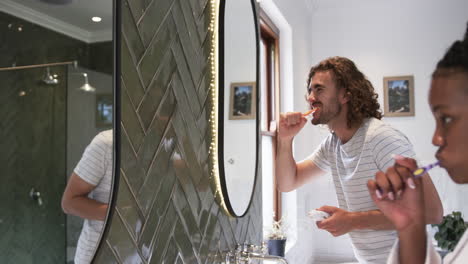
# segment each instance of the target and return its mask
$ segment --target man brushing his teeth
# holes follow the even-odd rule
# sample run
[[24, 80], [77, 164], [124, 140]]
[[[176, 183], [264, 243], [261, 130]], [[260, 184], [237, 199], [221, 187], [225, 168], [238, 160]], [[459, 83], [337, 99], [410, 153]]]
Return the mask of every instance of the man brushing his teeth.
[[[415, 155], [411, 144], [405, 135], [380, 120], [382, 116], [376, 94], [372, 85], [351, 60], [343, 57], [331, 57], [311, 68], [307, 82], [307, 101], [314, 110], [311, 122], [313, 125], [324, 124], [329, 128], [330, 134], [310, 156], [302, 161], [296, 163], [292, 151], [293, 139], [308, 121], [300, 112], [281, 113], [278, 131], [276, 170], [278, 189], [283, 192], [288, 192], [296, 189], [315, 177], [327, 173], [331, 174], [335, 186], [339, 207], [325, 205], [317, 209], [330, 215], [327, 219], [317, 222], [318, 228], [328, 231], [334, 236], [349, 234], [357, 260], [361, 263], [385, 263], [396, 237], [395, 227], [377, 208], [368, 192], [367, 183], [379, 171], [385, 171], [394, 164], [394, 156], [414, 157]], [[424, 193], [424, 202], [427, 214], [426, 223], [438, 223], [442, 220], [443, 208], [431, 178], [427, 175], [422, 178]], [[398, 199], [401, 193], [388, 193], [389, 199]]]

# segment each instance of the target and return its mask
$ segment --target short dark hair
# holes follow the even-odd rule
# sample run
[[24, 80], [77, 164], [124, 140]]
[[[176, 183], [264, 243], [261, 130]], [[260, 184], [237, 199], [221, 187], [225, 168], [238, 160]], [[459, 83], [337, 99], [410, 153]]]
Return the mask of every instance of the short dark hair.
[[380, 106], [377, 100], [378, 96], [370, 82], [363, 73], [359, 71], [354, 62], [347, 58], [343, 57], [330, 57], [311, 68], [307, 80], [307, 88], [308, 88], [315, 73], [319, 72], [330, 71], [333, 73], [333, 77], [339, 89], [344, 88], [350, 97], [348, 102], [349, 110], [347, 114], [347, 125], [350, 129], [354, 125], [361, 124], [365, 117], [366, 118], [373, 117], [378, 119], [382, 119], [382, 114], [380, 111]]
[[[432, 75], [433, 78], [436, 78], [440, 76], [446, 76], [451, 74], [463, 72], [468, 74], [468, 23], [465, 34], [463, 40], [458, 40], [453, 43], [438, 63], [435, 70]], [[468, 89], [466, 92], [468, 93]]]

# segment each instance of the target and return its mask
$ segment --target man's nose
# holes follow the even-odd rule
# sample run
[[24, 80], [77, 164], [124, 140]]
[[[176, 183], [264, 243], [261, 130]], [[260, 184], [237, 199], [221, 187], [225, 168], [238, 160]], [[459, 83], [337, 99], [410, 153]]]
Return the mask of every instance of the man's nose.
[[307, 101], [311, 102], [312, 103], [316, 101], [316, 97], [314, 93], [315, 92], [310, 92], [307, 96]]

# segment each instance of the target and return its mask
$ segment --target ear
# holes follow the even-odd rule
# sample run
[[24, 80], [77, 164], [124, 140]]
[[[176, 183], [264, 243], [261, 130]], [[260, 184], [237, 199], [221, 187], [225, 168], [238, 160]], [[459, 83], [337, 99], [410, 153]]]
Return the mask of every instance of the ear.
[[343, 104], [345, 104], [349, 102], [351, 97], [351, 93], [345, 89], [341, 89], [340, 92], [340, 96], [339, 94], [340, 99], [340, 103]]

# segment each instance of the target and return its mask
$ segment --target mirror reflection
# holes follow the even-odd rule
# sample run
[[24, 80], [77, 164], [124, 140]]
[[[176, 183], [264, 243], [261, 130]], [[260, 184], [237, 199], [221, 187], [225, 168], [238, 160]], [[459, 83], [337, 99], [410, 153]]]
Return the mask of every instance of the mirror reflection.
[[[3, 212], [0, 216], [0, 242], [1, 250], [0, 263], [35, 263], [39, 258], [41, 263], [89, 263], [94, 253], [97, 241], [104, 225], [112, 180], [112, 164], [113, 90], [112, 82], [113, 62], [112, 23], [112, 0], [100, 1], [68, 1], [60, 5], [49, 2], [18, 0], [13, 1], [5, 0], [0, 3], [0, 77], [2, 81], [0, 92], [0, 125], [1, 141], [0, 163], [3, 169], [0, 179], [0, 206]], [[92, 22], [93, 15], [101, 17], [101, 23]], [[75, 259], [75, 251], [82, 256]], [[81, 199], [89, 202], [80, 204]], [[87, 245], [80, 248], [80, 242]]]
[[257, 73], [256, 26], [253, 5], [250, 0], [225, 1], [224, 16], [224, 107], [223, 130], [223, 158], [221, 162], [224, 169], [224, 179], [227, 190], [228, 200], [234, 215], [241, 216], [246, 212], [252, 195], [256, 174], [257, 153], [256, 149], [257, 143], [257, 88], [256, 81]]

